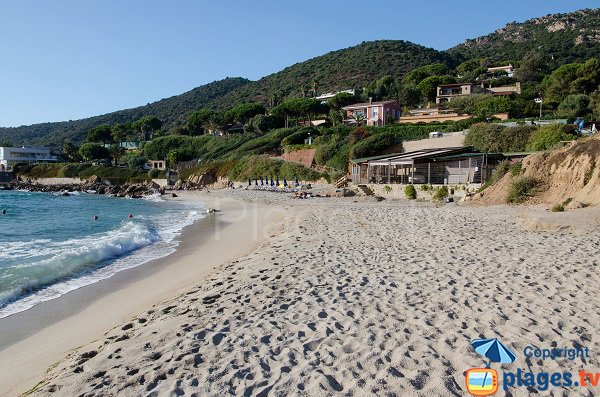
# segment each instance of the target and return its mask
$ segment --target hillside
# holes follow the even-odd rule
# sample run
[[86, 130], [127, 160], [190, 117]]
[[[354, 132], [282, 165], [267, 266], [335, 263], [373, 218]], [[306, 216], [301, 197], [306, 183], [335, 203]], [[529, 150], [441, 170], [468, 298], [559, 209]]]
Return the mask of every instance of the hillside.
[[600, 135], [589, 138], [581, 139], [572, 144], [557, 150], [535, 154], [527, 157], [523, 160], [521, 173], [518, 175], [508, 172], [493, 185], [476, 196], [473, 202], [478, 204], [493, 205], [507, 203], [509, 197], [520, 179], [527, 178], [533, 181], [533, 186], [531, 197], [525, 199], [525, 203], [554, 205], [562, 203], [567, 209], [600, 204], [600, 169], [597, 165], [597, 160], [600, 154]]
[[0, 141], [9, 141], [16, 145], [37, 145], [48, 146], [56, 148], [61, 146], [64, 140], [71, 140], [77, 143], [84, 141], [89, 130], [94, 127], [103, 124], [123, 123], [129, 121], [134, 121], [145, 115], [155, 115], [163, 121], [165, 128], [182, 121], [192, 111], [202, 107], [211, 106], [213, 100], [220, 97], [237, 88], [250, 83], [248, 79], [238, 78], [227, 78], [191, 90], [182, 94], [163, 99], [143, 106], [114, 112], [85, 119], [62, 122], [45, 123], [9, 128], [0, 128]]
[[224, 109], [243, 102], [256, 101], [268, 102], [269, 98], [274, 95], [281, 99], [291, 96], [301, 96], [303, 87], [306, 92], [311, 92], [313, 80], [317, 82], [318, 86], [317, 91], [321, 93], [353, 88], [361, 88], [370, 82], [386, 75], [401, 77], [412, 69], [432, 63], [444, 63], [451, 67], [455, 65], [454, 58], [446, 53], [401, 40], [383, 40], [362, 43], [358, 45], [326, 54], [291, 66], [238, 89], [215, 101], [215, 108]]
[[591, 57], [600, 57], [600, 8], [598, 9], [587, 9], [564, 14], [555, 14], [529, 20], [522, 23], [512, 22], [490, 34], [474, 39], [468, 39], [463, 43], [448, 50], [448, 53], [466, 59], [482, 57], [490, 57], [496, 60], [519, 60], [531, 53], [536, 53], [549, 55], [557, 65], [583, 61]]

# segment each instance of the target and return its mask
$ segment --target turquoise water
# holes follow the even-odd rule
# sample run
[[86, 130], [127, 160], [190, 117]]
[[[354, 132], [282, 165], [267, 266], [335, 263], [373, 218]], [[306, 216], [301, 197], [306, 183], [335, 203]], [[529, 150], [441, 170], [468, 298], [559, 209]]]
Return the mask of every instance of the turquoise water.
[[[158, 199], [128, 199], [81, 193], [65, 197], [51, 194], [14, 191], [0, 191], [0, 212], [6, 208], [6, 214], [0, 216], [0, 318], [26, 309], [42, 301], [52, 299], [80, 287], [109, 277], [117, 272], [172, 253], [177, 245], [177, 237], [183, 228], [204, 216], [204, 210], [200, 204], [165, 201]], [[99, 220], [92, 220], [95, 215]]]

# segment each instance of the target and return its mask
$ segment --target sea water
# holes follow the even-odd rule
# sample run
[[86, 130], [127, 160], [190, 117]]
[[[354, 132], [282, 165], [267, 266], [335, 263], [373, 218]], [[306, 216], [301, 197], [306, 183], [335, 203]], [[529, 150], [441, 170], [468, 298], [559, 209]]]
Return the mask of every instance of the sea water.
[[174, 252], [178, 243], [177, 238], [183, 228], [204, 216], [205, 211], [201, 204], [161, 200], [157, 198], [143, 199], [116, 198], [86, 193], [73, 193], [68, 196], [18, 191], [0, 191], [0, 214], [4, 208], [7, 214], [0, 215], [0, 318], [25, 310], [40, 302], [52, 299], [78, 288], [109, 277], [122, 270], [140, 265]]

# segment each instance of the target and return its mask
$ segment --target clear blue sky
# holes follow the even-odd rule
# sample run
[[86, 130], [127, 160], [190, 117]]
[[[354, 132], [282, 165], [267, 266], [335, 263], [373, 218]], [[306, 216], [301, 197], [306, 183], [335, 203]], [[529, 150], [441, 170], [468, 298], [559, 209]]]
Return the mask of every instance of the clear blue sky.
[[0, 0], [0, 126], [15, 126], [40, 122], [77, 119], [141, 105], [184, 92], [197, 86], [227, 77], [246, 77], [254, 80], [293, 64], [331, 51], [375, 39], [402, 39], [442, 50], [474, 37], [486, 34], [512, 21], [520, 21], [552, 13], [599, 7], [598, 0], [507, 0], [490, 2], [479, 0], [380, 1], [326, 0], [277, 1], [273, 0], [236, 1], [150, 0]]

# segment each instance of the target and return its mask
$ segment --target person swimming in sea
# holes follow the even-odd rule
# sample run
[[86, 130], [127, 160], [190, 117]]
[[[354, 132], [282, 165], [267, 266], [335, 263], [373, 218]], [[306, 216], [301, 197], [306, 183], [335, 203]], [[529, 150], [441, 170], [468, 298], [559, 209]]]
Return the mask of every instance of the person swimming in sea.
[[95, 221], [96, 221], [100, 218], [96, 215], [94, 215], [92, 219]]
[[6, 215], [7, 213], [6, 209], [2, 209], [1, 213], [2, 215]]

